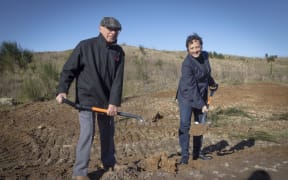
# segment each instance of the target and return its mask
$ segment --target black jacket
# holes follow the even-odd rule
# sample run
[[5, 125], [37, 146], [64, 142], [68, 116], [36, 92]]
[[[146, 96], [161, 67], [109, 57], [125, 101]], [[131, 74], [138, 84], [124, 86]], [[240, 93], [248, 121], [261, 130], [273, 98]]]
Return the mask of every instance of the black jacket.
[[215, 82], [211, 75], [211, 69], [208, 57], [208, 53], [204, 51], [202, 51], [200, 57], [196, 59], [192, 57], [192, 56], [188, 54], [184, 60], [182, 64], [181, 73], [181, 77], [179, 81], [179, 85], [177, 93], [177, 97], [178, 101], [181, 101], [190, 106], [198, 109], [202, 109], [203, 106], [206, 105], [207, 101], [208, 93], [208, 87], [211, 86], [215, 85]]
[[124, 51], [118, 44], [107, 44], [103, 36], [100, 33], [98, 37], [97, 37], [81, 41], [75, 48], [67, 62], [64, 64], [60, 79], [58, 90], [58, 93], [64, 92], [68, 93], [69, 88], [73, 80], [76, 79], [76, 102], [83, 105], [96, 106], [103, 108], [107, 108], [109, 104], [120, 106], [121, 102], [122, 91], [124, 71]]

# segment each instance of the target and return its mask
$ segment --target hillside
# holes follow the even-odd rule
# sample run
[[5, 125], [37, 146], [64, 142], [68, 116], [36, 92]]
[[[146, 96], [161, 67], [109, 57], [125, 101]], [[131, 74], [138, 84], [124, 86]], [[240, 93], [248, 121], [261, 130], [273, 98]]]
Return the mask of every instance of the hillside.
[[[123, 45], [126, 56], [124, 92], [124, 97], [128, 97], [164, 89], [168, 89], [172, 90], [176, 88], [180, 76], [181, 64], [186, 55], [186, 51], [160, 51], [158, 50], [145, 48], [140, 46], [138, 47]], [[288, 82], [288, 58], [278, 58], [275, 62], [269, 63], [266, 61], [265, 57], [261, 58], [241, 57], [238, 56], [224, 55], [225, 59], [210, 58], [210, 62], [212, 67], [212, 74], [219, 83], [224, 84], [237, 84], [259, 82], [277, 82], [287, 84]], [[35, 59], [42, 61], [50, 61], [55, 63], [60, 69], [69, 56], [71, 50], [61, 52], [56, 52], [40, 53], [35, 55]]]

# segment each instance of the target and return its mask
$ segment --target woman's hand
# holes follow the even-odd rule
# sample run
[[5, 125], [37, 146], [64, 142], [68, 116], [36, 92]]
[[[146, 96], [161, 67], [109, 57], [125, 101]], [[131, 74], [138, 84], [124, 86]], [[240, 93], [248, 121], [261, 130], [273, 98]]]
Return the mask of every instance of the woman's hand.
[[218, 88], [218, 84], [216, 83], [214, 84], [213, 85], [209, 87], [211, 91], [216, 91]]
[[206, 105], [205, 104], [202, 108], [202, 111], [203, 113], [208, 112], [208, 109]]

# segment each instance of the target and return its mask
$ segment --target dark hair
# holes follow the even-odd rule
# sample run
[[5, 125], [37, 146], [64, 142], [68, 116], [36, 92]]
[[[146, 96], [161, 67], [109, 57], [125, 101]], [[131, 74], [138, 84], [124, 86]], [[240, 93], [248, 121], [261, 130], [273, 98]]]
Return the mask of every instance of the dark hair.
[[193, 34], [188, 36], [186, 40], [186, 49], [188, 50], [189, 43], [190, 43], [194, 40], [198, 40], [199, 41], [201, 46], [203, 45], [203, 43], [202, 39], [197, 33], [193, 33]]

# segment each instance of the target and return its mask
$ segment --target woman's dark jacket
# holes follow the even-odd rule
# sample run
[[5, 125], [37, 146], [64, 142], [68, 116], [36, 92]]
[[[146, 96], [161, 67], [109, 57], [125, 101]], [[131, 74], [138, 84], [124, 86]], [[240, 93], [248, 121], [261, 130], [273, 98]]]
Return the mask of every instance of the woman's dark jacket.
[[60, 79], [58, 90], [58, 93], [68, 93], [69, 88], [73, 80], [76, 79], [76, 102], [83, 105], [96, 106], [103, 108], [107, 108], [109, 104], [120, 106], [122, 93], [124, 70], [124, 51], [118, 44], [107, 44], [103, 36], [100, 33], [98, 37], [97, 37], [81, 41], [75, 48], [67, 62], [64, 64]]
[[212, 86], [216, 84], [214, 80], [211, 76], [211, 69], [208, 56], [208, 52], [202, 51], [200, 56], [196, 59], [191, 56], [190, 54], [187, 55], [182, 64], [181, 73], [181, 77], [179, 81], [179, 84], [177, 93], [177, 97], [178, 101], [180, 101], [194, 108], [201, 109], [207, 103], [208, 87], [208, 86]]

